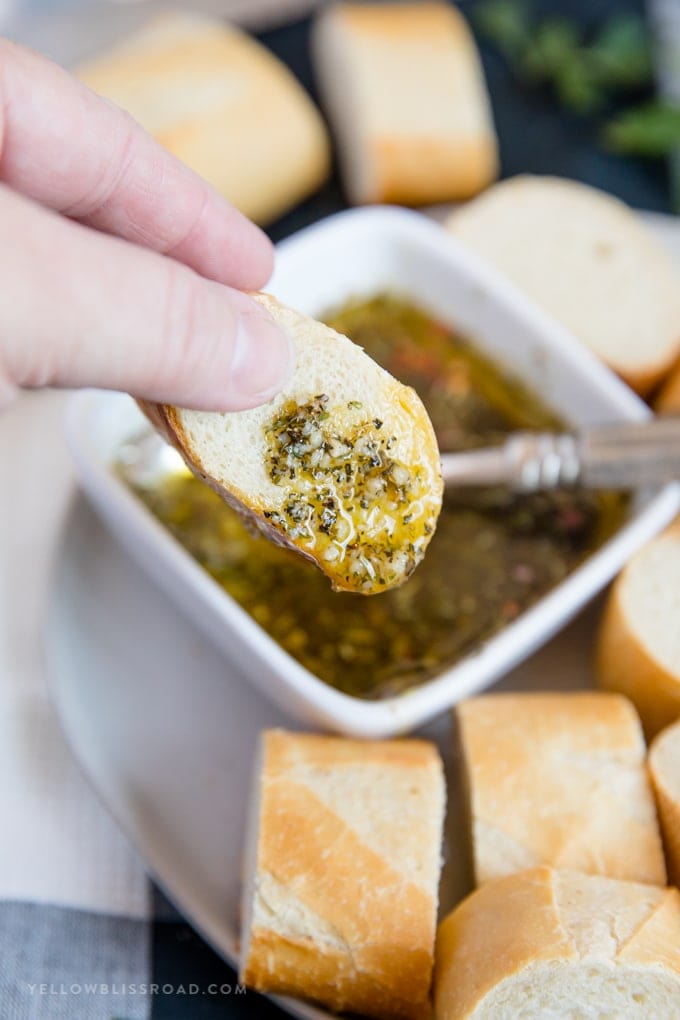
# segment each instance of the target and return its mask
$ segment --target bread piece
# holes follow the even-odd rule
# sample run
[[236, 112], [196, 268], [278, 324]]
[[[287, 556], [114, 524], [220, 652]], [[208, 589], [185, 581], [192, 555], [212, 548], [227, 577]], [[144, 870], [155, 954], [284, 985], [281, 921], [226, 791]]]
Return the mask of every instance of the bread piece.
[[680, 1015], [680, 898], [679, 891], [540, 867], [496, 880], [473, 893], [446, 918], [438, 929], [435, 981], [435, 1009], [437, 1020], [606, 1020], [676, 1020]]
[[649, 770], [656, 798], [666, 854], [669, 878], [676, 886], [680, 886], [680, 721], [657, 734], [650, 748], [648, 759]]
[[596, 692], [494, 694], [465, 701], [457, 708], [470, 808], [476, 884], [540, 864], [637, 881], [664, 884], [666, 873], [654, 802], [645, 766], [645, 747], [640, 724], [632, 705], [623, 697]]
[[337, 4], [324, 11], [317, 20], [312, 37], [312, 54], [320, 91], [337, 140], [346, 193], [352, 203], [391, 202], [413, 205], [471, 197], [492, 181], [498, 173], [497, 143], [481, 66], [473, 37], [462, 15], [448, 3], [423, 3], [401, 4]]
[[394, 380], [354, 343], [324, 325], [283, 306], [267, 294], [254, 295], [290, 337], [295, 349], [295, 370], [284, 391], [266, 405], [250, 410], [223, 414], [184, 410], [176, 407], [140, 404], [155, 425], [180, 451], [190, 468], [229, 502], [260, 527], [267, 536], [306, 555], [322, 569], [335, 588], [373, 594], [403, 583], [421, 560], [435, 528], [443, 495], [437, 442], [427, 414], [415, 392]]
[[621, 201], [594, 188], [573, 181], [552, 177], [519, 176], [501, 183], [450, 216], [446, 224], [455, 237], [501, 271], [541, 307], [557, 319], [641, 394], [647, 394], [669, 369], [680, 350], [680, 274], [670, 258], [638, 216]]
[[316, 107], [298, 81], [276, 57], [248, 35], [220, 21], [188, 13], [173, 12], [158, 16], [131, 38], [76, 69], [78, 76], [90, 87], [130, 112], [159, 142], [195, 170], [247, 216], [263, 224], [273, 220], [319, 187], [328, 175], [330, 159], [327, 132]]
[[433, 744], [415, 740], [369, 742], [272, 730], [263, 735], [246, 860], [248, 871], [243, 904], [244, 925], [240, 981], [257, 990], [312, 998], [335, 1010], [346, 1010], [376, 1017], [427, 1017], [433, 959], [445, 791], [441, 761]]
[[676, 414], [680, 414], [680, 364], [675, 366], [668, 377], [664, 380], [663, 384], [654, 401], [654, 409], [660, 414], [669, 415]]
[[596, 675], [599, 687], [626, 695], [636, 706], [648, 739], [680, 717], [680, 519], [637, 553], [614, 582], [601, 620], [596, 649]]

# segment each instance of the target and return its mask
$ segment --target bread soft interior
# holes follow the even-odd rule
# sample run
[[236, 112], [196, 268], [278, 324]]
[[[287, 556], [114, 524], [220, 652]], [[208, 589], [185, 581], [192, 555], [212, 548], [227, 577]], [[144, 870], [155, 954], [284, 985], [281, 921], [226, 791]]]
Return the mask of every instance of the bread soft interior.
[[680, 1014], [680, 896], [676, 890], [543, 867], [498, 879], [480, 888], [455, 909], [439, 926], [435, 986], [436, 1020], [651, 1020], [675, 1020]]
[[645, 393], [667, 372], [680, 349], [680, 273], [640, 217], [619, 200], [592, 187], [564, 179], [526, 175], [500, 183], [451, 215], [447, 226], [457, 238], [499, 269], [541, 306], [564, 325], [640, 392]]
[[629, 563], [620, 580], [618, 594], [621, 608], [635, 637], [664, 669], [676, 676], [680, 685], [680, 524], [650, 543]]

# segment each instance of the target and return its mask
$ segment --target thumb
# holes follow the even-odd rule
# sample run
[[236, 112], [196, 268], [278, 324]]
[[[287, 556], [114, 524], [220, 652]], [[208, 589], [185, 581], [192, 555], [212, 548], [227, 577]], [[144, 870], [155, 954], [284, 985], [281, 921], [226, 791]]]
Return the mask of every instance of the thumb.
[[292, 353], [289, 341], [265, 310], [247, 295], [203, 278], [179, 262], [114, 237], [100, 234], [39, 207], [0, 185], [0, 221], [3, 225], [0, 247], [0, 277], [3, 281], [3, 300], [0, 304], [0, 403], [10, 398], [15, 388], [49, 385], [67, 387], [90, 386], [127, 391], [140, 398], [208, 410], [242, 410], [268, 401], [284, 383], [291, 369]]

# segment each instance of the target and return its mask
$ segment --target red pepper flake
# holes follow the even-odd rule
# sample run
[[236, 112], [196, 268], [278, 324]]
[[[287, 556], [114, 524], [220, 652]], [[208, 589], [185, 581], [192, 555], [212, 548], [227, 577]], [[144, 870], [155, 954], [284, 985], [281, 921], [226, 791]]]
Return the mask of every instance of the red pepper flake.
[[520, 611], [520, 604], [515, 600], [508, 599], [502, 604], [501, 611], [501, 615], [504, 620], [511, 620], [517, 617]]

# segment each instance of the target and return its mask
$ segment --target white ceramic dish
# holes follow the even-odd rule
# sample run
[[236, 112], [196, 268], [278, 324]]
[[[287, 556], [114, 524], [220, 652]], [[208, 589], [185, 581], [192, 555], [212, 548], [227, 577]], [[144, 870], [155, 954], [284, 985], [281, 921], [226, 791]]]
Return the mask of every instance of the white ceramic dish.
[[[302, 722], [356, 736], [385, 737], [414, 729], [457, 701], [487, 687], [546, 641], [613, 577], [634, 551], [670, 521], [680, 506], [680, 489], [674, 484], [657, 493], [639, 493], [627, 524], [568, 578], [475, 653], [407, 694], [371, 703], [335, 691], [294, 661], [195, 563], [110, 470], [122, 445], [140, 428], [141, 415], [126, 397], [88, 392], [75, 397], [68, 413], [67, 434], [83, 487], [103, 517], [137, 559], [237, 666], [285, 711]], [[349, 298], [388, 290], [406, 295], [474, 339], [478, 346], [544, 396], [557, 413], [574, 426], [643, 418], [650, 413], [642, 402], [587, 351], [509, 285], [453, 241], [441, 227], [414, 213], [386, 207], [339, 213], [279, 245], [277, 269], [268, 289], [284, 302], [316, 316]]]

